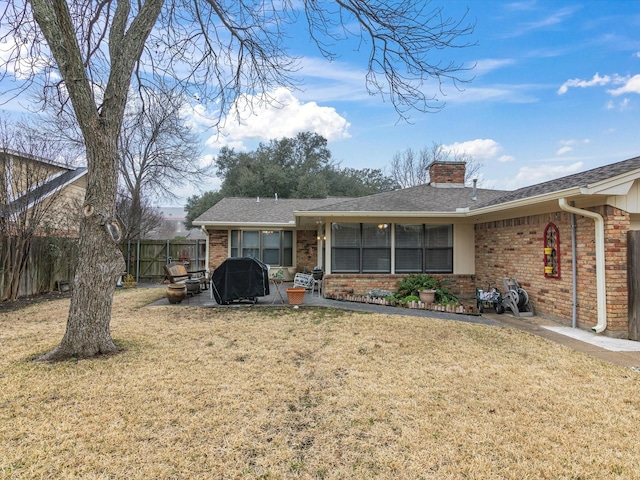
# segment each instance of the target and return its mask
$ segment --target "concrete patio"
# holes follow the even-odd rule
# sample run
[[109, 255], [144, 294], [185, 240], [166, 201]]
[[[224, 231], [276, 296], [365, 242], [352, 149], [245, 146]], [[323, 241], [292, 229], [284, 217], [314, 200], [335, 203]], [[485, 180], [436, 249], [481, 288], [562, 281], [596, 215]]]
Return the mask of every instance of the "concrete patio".
[[[441, 312], [419, 309], [413, 309], [372, 304], [336, 300], [324, 298], [316, 291], [312, 293], [307, 291], [304, 296], [303, 304], [298, 308], [313, 307], [335, 308], [356, 311], [378, 313], [392, 315], [400, 315], [461, 321], [490, 325], [500, 325], [500, 323], [489, 318], [478, 315], [470, 315]], [[296, 308], [288, 304], [286, 289], [292, 287], [292, 282], [284, 282], [277, 288], [270, 284], [270, 295], [263, 297], [259, 297], [256, 304], [247, 301], [233, 302], [228, 305], [221, 305], [216, 302], [211, 293], [210, 289], [194, 295], [188, 295], [181, 303], [172, 305], [164, 298], [157, 301], [152, 305], [169, 305], [175, 307], [187, 306], [211, 308], [274, 307]], [[165, 285], [143, 285], [139, 287], [165, 287]]]

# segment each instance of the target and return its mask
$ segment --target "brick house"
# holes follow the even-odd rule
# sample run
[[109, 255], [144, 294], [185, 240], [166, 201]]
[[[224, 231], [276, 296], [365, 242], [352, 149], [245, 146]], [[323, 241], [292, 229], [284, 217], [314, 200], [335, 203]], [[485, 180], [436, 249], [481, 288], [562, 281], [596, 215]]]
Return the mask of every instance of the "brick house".
[[502, 288], [502, 278], [515, 278], [527, 292], [537, 314], [615, 337], [630, 338], [630, 314], [628, 280], [628, 232], [640, 229], [640, 156], [631, 159], [513, 191], [487, 190], [464, 185], [465, 164], [454, 162], [435, 162], [430, 165], [430, 184], [358, 198], [297, 199], [266, 199], [226, 198], [194, 221], [205, 229], [209, 237], [208, 252], [210, 267], [214, 268], [229, 256], [253, 255], [272, 265], [296, 271], [321, 265], [325, 272], [324, 295], [331, 296], [347, 291], [362, 295], [373, 288], [394, 290], [399, 279], [410, 273], [424, 272], [448, 280], [450, 289], [461, 295], [473, 296], [476, 288], [484, 288], [489, 284]]

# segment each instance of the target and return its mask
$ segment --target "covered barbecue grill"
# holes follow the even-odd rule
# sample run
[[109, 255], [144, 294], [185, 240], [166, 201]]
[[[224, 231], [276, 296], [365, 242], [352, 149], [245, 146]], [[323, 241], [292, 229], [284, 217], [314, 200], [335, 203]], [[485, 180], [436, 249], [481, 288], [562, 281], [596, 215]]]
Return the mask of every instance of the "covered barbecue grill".
[[233, 301], [242, 301], [244, 300], [256, 303], [258, 297], [269, 295], [269, 289], [268, 266], [255, 258], [247, 257], [238, 257], [236, 258], [228, 258], [217, 268], [213, 272], [211, 279], [211, 292], [218, 304], [228, 304]]

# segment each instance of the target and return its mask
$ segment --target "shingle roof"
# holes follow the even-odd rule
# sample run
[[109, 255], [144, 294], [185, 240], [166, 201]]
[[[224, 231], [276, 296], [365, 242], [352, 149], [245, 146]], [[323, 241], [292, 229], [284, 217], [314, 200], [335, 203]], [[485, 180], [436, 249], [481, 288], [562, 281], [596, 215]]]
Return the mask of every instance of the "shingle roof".
[[561, 191], [577, 187], [587, 186], [599, 182], [603, 181], [640, 169], [640, 157], [635, 157], [630, 159], [585, 171], [538, 184], [525, 187], [504, 194], [498, 197], [478, 204], [475, 208], [501, 204]]
[[318, 207], [312, 207], [307, 210], [322, 212], [454, 212], [459, 208], [469, 207], [477, 203], [489, 201], [505, 194], [507, 192], [498, 190], [476, 189], [476, 196], [477, 200], [473, 201], [473, 187], [439, 187], [427, 185], [420, 185], [414, 187], [362, 197]]
[[194, 220], [194, 224], [208, 223], [213, 222], [223, 224], [243, 223], [254, 224], [282, 224], [286, 225], [295, 223], [294, 211], [307, 210], [338, 202], [344, 198], [332, 197], [321, 199], [288, 199], [260, 198], [258, 202], [255, 197], [251, 198], [229, 197], [222, 200]]
[[11, 204], [10, 211], [20, 211], [31, 206], [35, 202], [40, 202], [52, 194], [87, 174], [87, 167], [81, 167], [76, 169], [67, 171], [57, 176], [50, 180], [43, 183], [32, 190], [25, 193], [21, 196], [15, 199]]

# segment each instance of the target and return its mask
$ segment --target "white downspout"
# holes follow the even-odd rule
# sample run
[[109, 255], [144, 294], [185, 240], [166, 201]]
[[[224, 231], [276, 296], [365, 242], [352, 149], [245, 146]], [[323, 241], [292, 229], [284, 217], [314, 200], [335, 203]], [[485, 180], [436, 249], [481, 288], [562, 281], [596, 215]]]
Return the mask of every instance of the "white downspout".
[[591, 329], [596, 333], [602, 333], [607, 327], [606, 303], [605, 258], [604, 231], [604, 219], [600, 214], [586, 210], [570, 206], [567, 202], [565, 198], [559, 198], [559, 207], [565, 211], [594, 219], [595, 225], [595, 244], [596, 266], [597, 313], [598, 321], [596, 326]]

